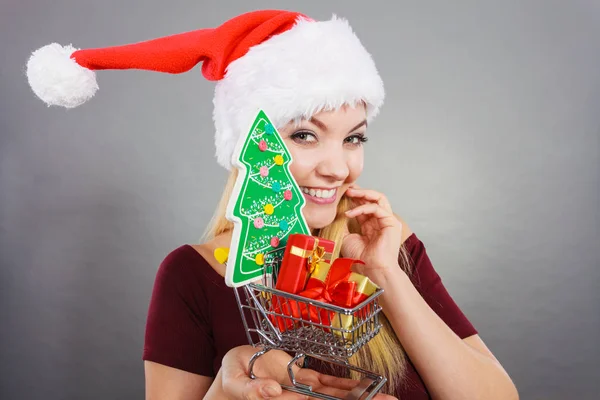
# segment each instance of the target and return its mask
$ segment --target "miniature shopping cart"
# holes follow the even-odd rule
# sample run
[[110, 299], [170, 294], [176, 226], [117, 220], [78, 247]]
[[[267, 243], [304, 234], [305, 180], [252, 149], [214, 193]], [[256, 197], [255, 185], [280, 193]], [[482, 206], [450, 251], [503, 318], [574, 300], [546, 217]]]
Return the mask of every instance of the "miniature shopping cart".
[[[305, 357], [310, 357], [358, 372], [364, 377], [345, 399], [364, 400], [370, 399], [386, 384], [386, 378], [349, 364], [348, 359], [379, 332], [381, 325], [379, 318], [380, 306], [377, 298], [384, 292], [380, 288], [364, 302], [351, 309], [325, 303], [275, 289], [275, 281], [281, 261], [275, 252], [265, 254], [265, 266], [262, 279], [233, 290], [234, 291], [250, 345], [263, 347], [251, 359], [249, 365], [250, 376], [254, 379], [253, 366], [257, 358], [274, 349], [296, 354], [287, 365], [291, 385], [281, 385], [284, 389], [322, 399], [333, 400], [338, 398], [322, 393], [314, 392], [312, 387], [296, 380], [292, 368], [294, 364], [300, 366]], [[295, 313], [283, 312], [293, 307], [311, 311], [317, 318], [305, 318]]]

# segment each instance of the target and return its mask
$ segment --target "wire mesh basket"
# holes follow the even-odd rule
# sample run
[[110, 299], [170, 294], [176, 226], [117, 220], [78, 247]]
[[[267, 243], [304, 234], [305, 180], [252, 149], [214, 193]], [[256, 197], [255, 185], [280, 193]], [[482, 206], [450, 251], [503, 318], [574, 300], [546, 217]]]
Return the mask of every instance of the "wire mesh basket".
[[311, 387], [296, 381], [291, 366], [308, 356], [356, 371], [364, 377], [346, 399], [366, 400], [372, 398], [383, 386], [388, 379], [384, 377], [351, 365], [347, 360], [377, 334], [381, 327], [379, 316], [381, 309], [378, 299], [384, 290], [379, 289], [365, 301], [350, 309], [296, 295], [275, 289], [276, 280], [281, 260], [276, 253], [265, 254], [265, 271], [261, 280], [242, 286], [242, 295], [238, 290], [234, 291], [250, 345], [263, 347], [251, 360], [249, 365], [250, 375], [254, 378], [252, 368], [256, 359], [270, 350], [275, 349], [297, 354], [288, 365], [288, 372], [292, 386], [284, 385], [284, 389], [323, 399], [339, 399], [322, 393], [314, 392]]

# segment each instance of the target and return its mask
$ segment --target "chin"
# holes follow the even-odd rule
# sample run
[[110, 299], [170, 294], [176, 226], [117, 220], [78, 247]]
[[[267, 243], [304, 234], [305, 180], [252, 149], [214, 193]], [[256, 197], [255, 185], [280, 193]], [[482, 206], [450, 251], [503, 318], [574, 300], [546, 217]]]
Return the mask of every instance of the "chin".
[[308, 213], [311, 217], [306, 217], [307, 224], [311, 230], [318, 230], [323, 228], [329, 225], [334, 221], [336, 216], [337, 211], [335, 208], [330, 212], [310, 212], [314, 210], [305, 210], [307, 215]]

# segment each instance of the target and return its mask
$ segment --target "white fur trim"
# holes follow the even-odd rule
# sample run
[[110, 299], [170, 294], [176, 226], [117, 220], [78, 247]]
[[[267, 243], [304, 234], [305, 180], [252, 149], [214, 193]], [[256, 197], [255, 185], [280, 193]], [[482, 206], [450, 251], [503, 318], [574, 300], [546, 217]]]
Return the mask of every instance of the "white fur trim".
[[94, 71], [83, 67], [70, 57], [76, 49], [70, 45], [64, 46], [54, 43], [43, 47], [33, 52], [27, 64], [27, 76], [29, 84], [35, 94], [49, 106], [56, 105], [71, 108], [81, 105], [95, 94], [98, 88]]
[[231, 169], [233, 152], [240, 135], [247, 134], [248, 125], [254, 118], [259, 110], [263, 109], [278, 129], [293, 119], [308, 118], [321, 111], [336, 109], [346, 104], [354, 105], [362, 101], [366, 102], [368, 120], [372, 120], [377, 114], [384, 100], [384, 87], [373, 60], [354, 33], [347, 21], [333, 16], [332, 20], [315, 22], [302, 19], [291, 29], [251, 48], [247, 54], [231, 63], [224, 78], [216, 84], [214, 100], [214, 110], [216, 158], [219, 164], [227, 169]]

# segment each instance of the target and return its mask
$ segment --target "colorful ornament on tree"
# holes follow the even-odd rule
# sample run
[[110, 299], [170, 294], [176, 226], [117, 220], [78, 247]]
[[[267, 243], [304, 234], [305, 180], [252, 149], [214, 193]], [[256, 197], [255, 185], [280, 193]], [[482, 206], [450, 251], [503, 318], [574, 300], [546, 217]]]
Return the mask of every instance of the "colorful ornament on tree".
[[288, 222], [286, 220], [282, 220], [281, 222], [280, 220], [279, 226], [282, 231], [286, 231], [288, 228]]
[[237, 145], [233, 160], [234, 166], [238, 168], [238, 176], [227, 209], [227, 218], [235, 223], [228, 257], [226, 272], [226, 284], [231, 287], [237, 287], [262, 278], [264, 272], [270, 273], [269, 260], [282, 258], [289, 234], [298, 233], [310, 235], [310, 231], [301, 211], [306, 202], [300, 188], [293, 178], [289, 166], [293, 160], [282, 138], [273, 126], [264, 112], [260, 110], [247, 136], [241, 138]]
[[264, 207], [264, 212], [268, 215], [272, 215], [274, 211], [274, 206], [271, 204], [266, 204]]
[[262, 266], [264, 263], [264, 255], [262, 253], [258, 253], [255, 257], [255, 261], [257, 265]]
[[219, 264], [223, 264], [227, 262], [228, 260], [229, 248], [218, 248], [214, 250], [214, 256], [217, 261]]
[[264, 226], [264, 221], [261, 217], [257, 217], [254, 221], [254, 227], [258, 229], [262, 229]]
[[259, 143], [259, 149], [264, 152], [265, 151], [267, 150], [268, 146], [265, 140], [261, 140]]

